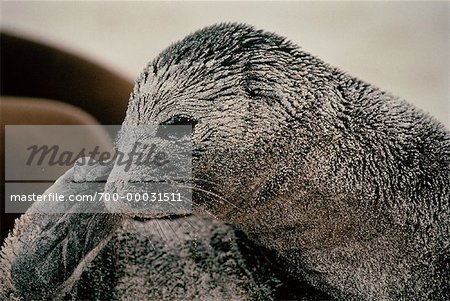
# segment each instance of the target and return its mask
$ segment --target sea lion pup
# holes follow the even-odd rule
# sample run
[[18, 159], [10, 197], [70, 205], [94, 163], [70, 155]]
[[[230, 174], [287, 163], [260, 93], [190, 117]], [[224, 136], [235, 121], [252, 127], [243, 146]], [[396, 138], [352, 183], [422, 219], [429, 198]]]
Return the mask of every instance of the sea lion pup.
[[[198, 31], [170, 47], [144, 69], [132, 94], [124, 124], [193, 124], [193, 171], [195, 180], [194, 201], [206, 211], [239, 228], [261, 245], [277, 252], [288, 266], [288, 273], [306, 279], [314, 286], [341, 300], [445, 300], [450, 289], [449, 247], [450, 243], [450, 135], [438, 121], [408, 103], [351, 76], [302, 51], [295, 45], [280, 36], [239, 24], [221, 24]], [[127, 174], [114, 175], [114, 168], [109, 178], [116, 178], [115, 187], [127, 184]]]
[[[239, 24], [221, 24], [203, 29], [172, 45], [147, 66], [137, 82], [128, 107], [125, 125], [154, 124], [190, 124], [194, 127], [193, 138], [194, 201], [199, 211], [212, 215], [239, 228], [255, 242], [274, 252], [290, 276], [306, 280], [316, 288], [341, 300], [378, 300], [421, 299], [444, 300], [449, 291], [449, 225], [450, 135], [437, 121], [406, 103], [324, 63], [279, 36]], [[2, 271], [12, 271], [6, 280], [14, 280], [14, 270], [26, 271], [28, 251], [19, 239], [24, 231], [19, 223], [3, 252]], [[83, 244], [82, 252], [72, 252], [83, 260], [97, 251], [112, 232], [117, 221], [97, 216], [89, 219], [102, 230]], [[129, 173], [122, 173], [115, 166], [108, 177], [107, 189], [126, 187], [131, 173], [139, 173], [139, 166]], [[71, 230], [69, 240], [81, 235], [82, 231], [63, 222]], [[64, 235], [57, 231], [55, 244], [60, 243]], [[69, 261], [69, 273], [80, 266]], [[47, 277], [45, 285], [59, 279]], [[44, 267], [58, 270], [46, 261]], [[118, 147], [131, 141], [119, 140]], [[45, 236], [39, 238], [43, 242], [48, 241]], [[30, 235], [33, 243], [38, 239]]]

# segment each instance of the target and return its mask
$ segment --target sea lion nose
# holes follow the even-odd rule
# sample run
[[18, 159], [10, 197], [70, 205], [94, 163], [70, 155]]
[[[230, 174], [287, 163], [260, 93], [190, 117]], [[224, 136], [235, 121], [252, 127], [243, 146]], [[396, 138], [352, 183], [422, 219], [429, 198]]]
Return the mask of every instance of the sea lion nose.
[[148, 129], [144, 128], [138, 129], [134, 128], [122, 130], [117, 145], [115, 164], [108, 178], [105, 188], [105, 195], [109, 200], [104, 199], [106, 206], [110, 212], [127, 214], [134, 216], [159, 217], [164, 215], [189, 213], [191, 202], [190, 186], [185, 183], [190, 181], [192, 171], [191, 164], [190, 141], [182, 140], [175, 141], [158, 137], [154, 129]]

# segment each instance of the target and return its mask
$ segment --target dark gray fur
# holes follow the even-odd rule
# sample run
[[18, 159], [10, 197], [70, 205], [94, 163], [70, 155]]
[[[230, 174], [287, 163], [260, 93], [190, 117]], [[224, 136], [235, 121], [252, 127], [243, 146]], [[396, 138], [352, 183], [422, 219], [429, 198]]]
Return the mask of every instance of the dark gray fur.
[[[450, 290], [450, 135], [439, 122], [411, 105], [349, 75], [304, 52], [281, 37], [240, 24], [222, 24], [203, 29], [172, 45], [147, 66], [137, 82], [128, 109], [124, 125], [169, 123], [180, 117], [196, 123], [193, 135], [195, 190], [194, 200], [200, 213], [211, 214], [241, 230], [256, 243], [274, 252], [271, 261], [279, 260], [286, 274], [299, 280], [305, 279], [313, 286], [337, 299], [350, 300], [447, 300]], [[24, 230], [19, 223], [3, 253], [2, 272], [22, 261], [8, 257], [13, 249], [15, 254], [29, 254], [13, 244]], [[121, 185], [127, 181], [127, 175], [113, 169], [107, 185]], [[248, 286], [272, 296], [270, 285]], [[9, 272], [7, 286], [22, 277]], [[253, 297], [251, 288], [242, 296]], [[106, 225], [119, 224], [106, 219]], [[107, 239], [108, 231], [99, 238]]]
[[219, 218], [235, 225], [265, 247], [275, 250], [290, 264], [290, 273], [307, 279], [311, 284], [340, 299], [444, 299], [449, 291], [450, 197], [450, 136], [440, 123], [410, 104], [357, 79], [304, 52], [280, 36], [260, 31], [248, 26], [223, 24], [204, 29], [171, 46], [146, 68], [138, 82], [128, 108], [125, 124], [162, 123], [174, 116], [187, 116], [197, 122], [193, 136], [195, 177], [210, 181], [196, 183], [204, 190], [212, 191], [227, 201], [199, 193], [198, 198], [205, 209]]

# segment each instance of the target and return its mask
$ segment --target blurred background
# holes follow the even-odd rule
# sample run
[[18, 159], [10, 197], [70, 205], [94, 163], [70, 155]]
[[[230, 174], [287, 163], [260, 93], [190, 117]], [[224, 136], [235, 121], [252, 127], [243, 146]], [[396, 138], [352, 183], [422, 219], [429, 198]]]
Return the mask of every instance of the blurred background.
[[424, 109], [449, 126], [450, 122], [450, 93], [449, 89], [450, 73], [450, 3], [445, 2], [145, 2], [7, 2], [1, 1], [1, 29], [6, 32], [24, 35], [34, 40], [73, 52], [100, 64], [130, 80], [134, 80], [146, 64], [167, 46], [201, 27], [220, 22], [230, 21], [245, 22], [260, 28], [286, 36], [307, 51], [351, 74], [405, 99]]

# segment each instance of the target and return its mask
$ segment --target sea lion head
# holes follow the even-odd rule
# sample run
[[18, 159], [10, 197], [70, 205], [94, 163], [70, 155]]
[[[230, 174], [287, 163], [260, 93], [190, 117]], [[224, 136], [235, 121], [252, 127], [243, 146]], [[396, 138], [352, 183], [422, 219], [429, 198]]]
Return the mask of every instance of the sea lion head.
[[[268, 246], [282, 249], [343, 244], [350, 240], [377, 235], [389, 216], [378, 211], [384, 210], [382, 206], [374, 207], [364, 202], [373, 184], [357, 177], [361, 164], [355, 165], [353, 161], [364, 155], [359, 142], [346, 131], [347, 116], [338, 112], [345, 103], [343, 95], [347, 91], [340, 85], [347, 79], [343, 73], [302, 51], [282, 37], [241, 24], [219, 24], [201, 30], [190, 35], [166, 49], [146, 67], [138, 79], [131, 97], [123, 127], [149, 124], [164, 125], [192, 125], [192, 169], [193, 175], [192, 184], [194, 208], [199, 212], [212, 215], [239, 227], [251, 236], [255, 235]], [[108, 180], [110, 187], [124, 187], [131, 174], [146, 173], [137, 167], [135, 171], [119, 174], [115, 167]], [[118, 139], [118, 148], [130, 143], [129, 139]], [[358, 89], [359, 83], [355, 80], [351, 89]]]
[[[290, 92], [297, 97], [297, 85], [292, 72], [299, 72], [290, 68], [298, 49], [280, 36], [254, 29], [250, 26], [237, 24], [221, 24], [200, 30], [169, 47], [147, 66], [139, 78], [131, 97], [124, 125], [156, 124], [165, 125], [190, 124], [193, 128], [192, 138], [193, 154], [194, 202], [197, 206], [216, 216], [237, 219], [252, 211], [249, 201], [260, 196], [277, 167], [291, 155], [287, 145], [291, 136], [289, 120], [295, 117], [296, 106], [302, 105], [288, 100]], [[309, 97], [305, 92], [305, 100]]]

